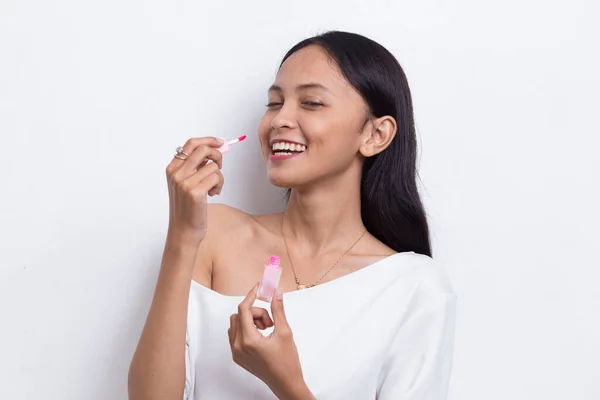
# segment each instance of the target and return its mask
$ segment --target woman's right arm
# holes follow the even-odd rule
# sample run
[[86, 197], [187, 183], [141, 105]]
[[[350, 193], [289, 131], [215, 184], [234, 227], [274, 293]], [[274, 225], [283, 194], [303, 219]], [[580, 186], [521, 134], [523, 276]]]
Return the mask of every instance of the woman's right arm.
[[[187, 312], [190, 286], [193, 273], [207, 281], [202, 283], [209, 287], [212, 266], [207, 234], [207, 195], [219, 194], [223, 183], [223, 178], [220, 172], [221, 164], [221, 153], [216, 150], [221, 144], [216, 138], [190, 139], [184, 146], [184, 150], [189, 156], [184, 160], [174, 158], [167, 168], [170, 207], [169, 226], [161, 265], [153, 299], [142, 334], [130, 366], [128, 383], [130, 399], [182, 399], [185, 385], [185, 357]], [[205, 159], [210, 159], [215, 162], [206, 164]]]

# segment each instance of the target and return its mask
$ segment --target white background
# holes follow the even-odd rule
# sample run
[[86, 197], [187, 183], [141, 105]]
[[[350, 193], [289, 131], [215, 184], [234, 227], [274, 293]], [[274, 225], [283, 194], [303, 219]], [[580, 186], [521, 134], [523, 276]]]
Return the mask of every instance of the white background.
[[600, 263], [598, 259], [600, 124], [598, 120], [600, 84], [598, 1], [434, 1], [265, 1], [261, 2], [0, 0], [0, 399], [125, 399], [127, 369], [150, 302], [163, 247], [169, 207], [163, 171], [177, 146], [192, 136], [215, 135], [231, 138], [247, 133], [251, 138], [226, 156], [226, 186], [219, 201], [253, 212], [280, 211], [282, 193], [267, 183], [254, 131], [266, 103], [266, 91], [285, 52], [300, 39], [331, 29], [355, 31], [379, 41], [397, 56], [411, 83], [421, 147], [421, 172], [424, 199], [430, 216], [436, 258], [444, 263], [460, 300], [450, 400], [600, 399]]

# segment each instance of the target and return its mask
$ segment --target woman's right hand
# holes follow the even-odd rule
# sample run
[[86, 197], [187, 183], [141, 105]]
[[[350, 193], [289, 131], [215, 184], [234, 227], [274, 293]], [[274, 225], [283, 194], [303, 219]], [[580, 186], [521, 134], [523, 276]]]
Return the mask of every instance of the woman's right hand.
[[[166, 169], [170, 204], [169, 233], [175, 233], [179, 235], [184, 235], [197, 241], [203, 240], [207, 231], [207, 196], [213, 196], [220, 193], [223, 185], [224, 179], [221, 173], [222, 161], [222, 153], [216, 149], [223, 145], [223, 140], [212, 137], [190, 138], [183, 147], [184, 151], [188, 156], [183, 156], [185, 160], [174, 157]], [[214, 162], [208, 163], [208, 159]]]

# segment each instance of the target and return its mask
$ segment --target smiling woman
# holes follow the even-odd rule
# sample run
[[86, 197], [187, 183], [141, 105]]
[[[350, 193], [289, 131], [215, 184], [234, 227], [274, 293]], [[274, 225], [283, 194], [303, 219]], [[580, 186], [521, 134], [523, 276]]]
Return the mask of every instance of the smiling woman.
[[[152, 306], [130, 369], [129, 382], [130, 398], [156, 399], [378, 399], [445, 399], [452, 361], [456, 297], [444, 272], [432, 261], [427, 222], [416, 184], [416, 141], [410, 90], [401, 66], [385, 48], [364, 36], [345, 32], [330, 32], [300, 42], [286, 54], [268, 94], [268, 105], [257, 130], [270, 182], [289, 191], [289, 204], [283, 214], [253, 215], [222, 205], [207, 206], [207, 197], [219, 193], [223, 184], [221, 142], [214, 138], [191, 138], [167, 167], [170, 202], [170, 221], [161, 269]], [[256, 300], [257, 284], [265, 263], [273, 253], [280, 256], [282, 269], [279, 289], [270, 305]]]

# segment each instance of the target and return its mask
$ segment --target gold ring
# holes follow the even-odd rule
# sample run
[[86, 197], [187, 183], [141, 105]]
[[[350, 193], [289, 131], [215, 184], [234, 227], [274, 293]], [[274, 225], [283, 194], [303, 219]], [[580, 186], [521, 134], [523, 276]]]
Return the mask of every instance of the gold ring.
[[185, 161], [186, 159], [187, 158], [183, 157], [179, 154], [175, 154], [174, 157]]

